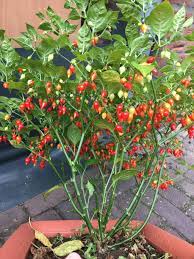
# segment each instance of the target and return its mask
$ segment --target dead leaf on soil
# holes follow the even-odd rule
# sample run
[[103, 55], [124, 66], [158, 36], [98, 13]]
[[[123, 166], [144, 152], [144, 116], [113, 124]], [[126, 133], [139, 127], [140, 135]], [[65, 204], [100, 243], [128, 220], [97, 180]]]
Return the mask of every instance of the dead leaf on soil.
[[71, 240], [73, 241], [69, 241], [62, 244], [52, 250], [53, 251], [55, 255], [60, 256], [65, 256], [73, 252], [81, 249], [84, 245], [80, 240]]
[[44, 234], [39, 231], [38, 231], [32, 227], [31, 220], [29, 216], [29, 223], [30, 227], [34, 230], [35, 234], [35, 239], [39, 240], [44, 246], [51, 248], [52, 246], [51, 242], [49, 240]]
[[42, 233], [36, 230], [35, 231], [35, 239], [39, 240], [44, 246], [51, 248], [52, 246], [52, 245], [48, 238]]

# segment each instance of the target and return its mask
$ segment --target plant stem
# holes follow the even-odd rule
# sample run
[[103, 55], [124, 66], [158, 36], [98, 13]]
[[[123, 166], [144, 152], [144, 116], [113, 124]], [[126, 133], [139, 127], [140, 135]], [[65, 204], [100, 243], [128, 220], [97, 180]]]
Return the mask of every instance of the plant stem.
[[[143, 179], [139, 187], [137, 192], [134, 197], [130, 205], [126, 210], [122, 216], [117, 222], [116, 224], [111, 231], [107, 234], [107, 238], [109, 239], [113, 236], [118, 232], [118, 230], [124, 221], [128, 216], [130, 211], [136, 203], [138, 200], [138, 204], [142, 196], [140, 195], [143, 188], [145, 181], [145, 179]], [[146, 170], [148, 173], [150, 169], [154, 160], [155, 156], [156, 152], [157, 154], [157, 149], [156, 147], [154, 154], [153, 152], [152, 157]], [[157, 161], [156, 162], [157, 164]], [[140, 196], [140, 199], [139, 197]]]
[[[101, 218], [103, 215], [104, 217], [103, 213], [104, 207], [106, 203], [107, 199], [107, 191], [108, 187], [113, 175], [114, 175], [115, 171], [115, 167], [117, 162], [118, 152], [119, 144], [117, 144], [116, 147], [116, 154], [114, 159], [113, 166], [111, 172], [104, 189], [103, 193], [103, 197], [101, 211]], [[115, 189], [117, 188], [113, 189], [112, 195], [109, 203], [109, 207], [108, 207], [106, 215], [104, 220], [102, 220], [102, 217], [101, 220], [103, 227], [102, 231], [105, 231], [106, 226], [109, 216], [110, 213], [114, 202], [115, 194]]]
[[[66, 159], [67, 159], [72, 170], [72, 176], [71, 180], [73, 184], [73, 186], [75, 190], [79, 205], [81, 209], [82, 217], [85, 222], [92, 237], [93, 237], [94, 231], [92, 224], [88, 216], [88, 211], [86, 207], [86, 203], [84, 206], [84, 203], [81, 198], [81, 196], [76, 180], [76, 175], [75, 160], [72, 162], [68, 155], [66, 151], [63, 143], [59, 134], [57, 130], [54, 129], [56, 135], [62, 147], [62, 149], [65, 155]], [[83, 133], [82, 137], [82, 141], [81, 139], [77, 153], [79, 155], [78, 151], [79, 152], [80, 152], [81, 146], [83, 142], [84, 138]]]
[[[103, 230], [105, 230], [112, 211], [112, 208], [114, 204], [116, 196], [116, 190], [117, 184], [114, 184], [111, 197], [110, 197], [108, 209], [107, 208], [106, 214], [104, 218], [103, 227], [104, 227]], [[123, 162], [125, 153], [127, 152], [125, 151], [127, 150], [123, 149], [121, 157], [121, 160], [119, 169], [118, 173], [120, 173], [122, 169]], [[118, 151], [118, 147], [117, 146], [115, 160], [117, 160], [119, 149]], [[116, 166], [116, 162], [118, 161], [115, 161], [113, 167], [113, 171], [112, 169], [113, 173]], [[107, 201], [107, 197], [108, 193], [106, 189], [107, 196], [106, 194], [106, 199]], [[110, 179], [112, 179], [112, 175], [110, 175]]]
[[60, 178], [66, 193], [67, 194], [70, 201], [74, 209], [82, 219], [84, 219], [84, 215], [82, 213], [77, 207], [73, 200], [73, 198], [69, 191], [67, 187], [67, 183], [65, 182], [64, 182], [55, 166], [54, 165], [51, 160], [48, 160], [48, 162], [52, 168], [53, 170], [59, 178]]
[[161, 177], [162, 177], [164, 164], [165, 159], [165, 155], [164, 154], [162, 165], [160, 169], [159, 175], [158, 178], [157, 186], [153, 200], [152, 204], [147, 217], [144, 222], [140, 227], [136, 229], [133, 235], [132, 235], [128, 238], [109, 247], [111, 248], [122, 245], [123, 244], [131, 240], [140, 233], [149, 220], [152, 213], [154, 209], [158, 196], [159, 189]]

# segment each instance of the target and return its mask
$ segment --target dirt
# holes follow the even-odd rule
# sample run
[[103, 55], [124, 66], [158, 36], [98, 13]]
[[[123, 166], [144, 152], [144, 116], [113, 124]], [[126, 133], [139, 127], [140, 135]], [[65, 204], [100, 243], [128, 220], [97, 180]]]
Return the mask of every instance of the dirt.
[[[97, 254], [95, 245], [91, 243], [90, 239], [87, 235], [79, 236], [79, 240], [81, 240], [84, 244], [84, 248], [80, 251], [75, 251], [84, 259], [168, 259], [172, 258], [170, 255], [158, 252], [154, 247], [150, 245], [142, 235], [135, 239], [121, 246], [111, 250], [105, 249], [103, 254]], [[26, 259], [64, 259], [67, 257], [58, 257], [54, 254], [50, 248], [45, 247], [36, 239], [32, 244], [30, 251]], [[59, 235], [55, 237], [50, 239], [51, 243], [53, 244], [53, 248], [58, 246], [63, 243], [70, 240], [69, 238], [65, 238]], [[111, 240], [110, 244], [113, 244], [117, 241], [122, 239], [123, 235], [122, 234]], [[77, 235], [76, 239], [78, 239]]]

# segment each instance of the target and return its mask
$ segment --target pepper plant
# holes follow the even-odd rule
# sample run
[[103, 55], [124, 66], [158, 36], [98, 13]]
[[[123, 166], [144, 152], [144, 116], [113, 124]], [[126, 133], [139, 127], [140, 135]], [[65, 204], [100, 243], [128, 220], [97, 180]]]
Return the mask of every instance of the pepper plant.
[[[166, 165], [166, 159], [180, 158], [183, 153], [179, 136], [180, 132], [187, 132], [190, 138], [194, 138], [194, 121], [193, 60], [194, 54], [192, 46], [188, 49], [185, 58], [181, 59], [176, 53], [167, 48], [175, 40], [184, 38], [183, 30], [193, 24], [193, 18], [186, 19], [185, 6], [176, 12], [168, 1], [158, 4], [153, 0], [116, 0], [117, 10], [109, 10], [105, 0], [67, 0], [63, 8], [69, 9], [69, 15], [63, 20], [50, 6], [45, 12], [37, 14], [41, 21], [39, 29], [27, 24], [27, 29], [18, 39], [9, 39], [3, 30], [0, 31], [0, 79], [7, 91], [14, 91], [16, 97], [0, 97], [1, 117], [1, 142], [7, 142], [17, 148], [25, 148], [30, 152], [25, 161], [26, 165], [36, 165], [43, 169], [47, 163], [59, 177], [73, 207], [88, 229], [90, 237], [99, 252], [123, 244], [139, 234], [149, 219], [157, 199], [159, 190], [166, 190], [173, 183]], [[134, 177], [137, 181], [134, 195], [111, 231], [107, 233], [106, 227], [111, 215], [115, 202], [118, 184]], [[142, 199], [150, 188], [155, 189], [149, 212], [145, 220], [134, 229], [130, 229], [125, 237], [114, 244], [110, 245], [110, 239], [128, 227], [133, 218]], [[63, 181], [64, 168], [57, 166], [52, 155], [52, 150], [57, 148], [63, 152], [65, 161], [71, 169], [71, 181]], [[84, 22], [76, 34], [76, 40], [71, 41], [69, 37], [76, 29], [76, 25], [70, 21], [80, 19]], [[20, 56], [13, 47], [14, 41], [29, 52], [27, 57]], [[125, 23], [125, 35], [118, 34], [116, 29], [119, 21]], [[63, 58], [69, 66], [56, 66], [55, 57]], [[92, 167], [96, 168], [98, 175], [97, 181], [88, 171]], [[93, 228], [92, 219], [98, 219], [98, 228]], [[67, 58], [64, 49], [72, 52], [72, 58]], [[75, 200], [69, 190], [69, 186], [74, 189], [76, 196]], [[187, 40], [194, 41], [193, 33], [186, 36]], [[91, 205], [95, 204], [95, 208], [91, 210]]]

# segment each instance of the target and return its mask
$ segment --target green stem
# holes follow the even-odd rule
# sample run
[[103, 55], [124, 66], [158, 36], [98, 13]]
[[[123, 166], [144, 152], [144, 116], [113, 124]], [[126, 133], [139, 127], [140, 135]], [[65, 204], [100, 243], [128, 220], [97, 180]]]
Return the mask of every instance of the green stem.
[[159, 173], [157, 186], [153, 200], [152, 204], [147, 217], [144, 222], [140, 227], [136, 229], [133, 235], [132, 235], [128, 238], [109, 247], [111, 248], [122, 245], [123, 244], [131, 240], [139, 234], [142, 230], [149, 220], [154, 209], [158, 196], [159, 189], [161, 177], [162, 177], [163, 170], [165, 159], [165, 155], [163, 158], [163, 162]]
[[74, 160], [73, 162], [75, 165], [77, 161], [79, 156], [80, 152], [84, 139], [86, 133], [85, 132], [83, 133], [82, 134], [79, 144], [77, 152]]
[[93, 239], [95, 239], [95, 237], [93, 236], [95, 233], [94, 229], [90, 220], [88, 216], [88, 209], [86, 208], [86, 204], [84, 205], [83, 201], [82, 201], [80, 192], [77, 184], [76, 179], [74, 168], [72, 168], [72, 178], [71, 180], [73, 184], [76, 194], [76, 195], [79, 205], [83, 212], [83, 218], [88, 228], [90, 234]]
[[[115, 174], [115, 167], [117, 162], [118, 152], [119, 144], [117, 144], [116, 147], [116, 154], [114, 159], [113, 166], [111, 172], [104, 189], [103, 191], [103, 195], [101, 211], [101, 218], [103, 215], [104, 217], [103, 213], [104, 207], [106, 203], [107, 199], [107, 191], [108, 187], [113, 175]], [[112, 194], [111, 201], [110, 201], [108, 209], [104, 220], [102, 220], [102, 217], [101, 219], [103, 227], [103, 231], [104, 231], [106, 227], [108, 214], [112, 211], [111, 210], [113, 204], [113, 200], [115, 196], [114, 192], [116, 191], [114, 189]]]
[[[144, 185], [145, 181], [145, 179], [143, 179], [130, 205], [126, 210], [122, 216], [117, 222], [116, 224], [111, 231], [107, 234], [107, 238], [109, 239], [113, 236], [118, 232], [117, 230], [119, 229], [123, 222], [128, 216], [130, 211], [133, 207], [137, 200], [138, 200]], [[150, 169], [154, 160], [155, 156], [155, 155], [157, 152], [157, 148], [156, 148], [148, 165], [146, 170], [144, 171], [149, 172]]]
[[[112, 194], [109, 201], [109, 205], [104, 218], [103, 227], [104, 227], [103, 229], [105, 230], [107, 224], [111, 214], [113, 205], [114, 205], [115, 200], [116, 196], [116, 190], [117, 184], [115, 183], [113, 187]], [[121, 157], [121, 159], [118, 173], [120, 173], [122, 169], [123, 162], [125, 153], [127, 152], [125, 151], [127, 150], [123, 149]], [[118, 146], [116, 149], [116, 157], [115, 155], [116, 160], [117, 160], [118, 154]], [[116, 168], [116, 163], [117, 161], [114, 161], [113, 170], [112, 170], [113, 172], [117, 170], [114, 170], [115, 166]], [[107, 194], [108, 196], [107, 188], [106, 190], [106, 201], [107, 199]], [[112, 179], [112, 175], [111, 174], [109, 179]], [[108, 186], [107, 187], [108, 189]]]
[[[96, 207], [98, 215], [97, 219], [98, 221], [98, 227], [101, 240], [102, 241], [104, 237], [103, 231], [102, 228], [102, 219], [103, 215], [102, 211], [104, 210], [100, 210], [99, 199], [97, 196], [97, 192], [96, 190], [95, 195]], [[102, 187], [103, 193], [101, 197], [102, 197], [102, 201], [103, 199], [105, 187], [105, 177], [102, 170], [101, 166], [100, 166], [98, 162], [98, 169], [102, 178]], [[92, 152], [96, 160], [96, 155], [93, 149], [92, 148]]]
[[[155, 173], [155, 169], [158, 163], [158, 161], [157, 159], [153, 168], [153, 171], [143, 191], [139, 197], [137, 197], [137, 200], [135, 202], [133, 207], [132, 208], [129, 218], [127, 218], [127, 220], [124, 225], [125, 226], [121, 226], [121, 228], [116, 230], [118, 231], [116, 232], [118, 232], [122, 229], [126, 228], [130, 221], [133, 217], [140, 202], [145, 193], [150, 185]], [[166, 152], [165, 155], [166, 157]], [[163, 159], [165, 159], [164, 157]]]
[[65, 182], [64, 182], [55, 166], [54, 165], [51, 160], [48, 160], [48, 162], [52, 168], [53, 170], [59, 178], [60, 179], [62, 183], [66, 193], [74, 209], [83, 220], [84, 220], [84, 215], [82, 213], [77, 207], [74, 201], [73, 202], [73, 198], [69, 191], [67, 187], [67, 183]]
[[67, 160], [70, 166], [72, 166], [72, 162], [70, 158], [67, 153], [61, 138], [59, 135], [58, 131], [53, 127], [53, 129], [61, 145], [63, 152], [64, 153]]
[[[93, 227], [90, 220], [88, 216], [88, 211], [81, 198], [81, 196], [76, 180], [75, 172], [76, 174], [75, 163], [75, 159], [73, 163], [72, 162], [68, 155], [66, 151], [63, 143], [60, 136], [59, 135], [57, 130], [53, 129], [54, 130], [57, 137], [62, 147], [62, 149], [69, 164], [72, 170], [72, 176], [71, 180], [73, 184], [75, 190], [79, 205], [82, 211], [82, 217], [84, 221], [85, 221], [89, 231], [92, 237], [93, 237], [94, 232]], [[81, 148], [81, 145], [78, 146]], [[83, 143], [83, 139], [84, 139], [83, 137], [82, 141]]]

